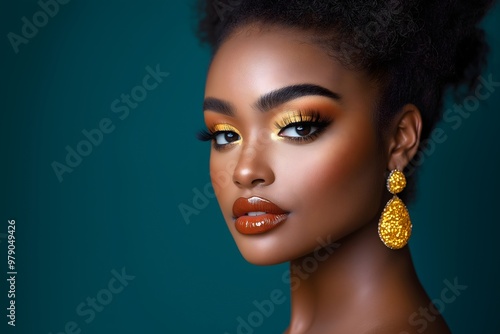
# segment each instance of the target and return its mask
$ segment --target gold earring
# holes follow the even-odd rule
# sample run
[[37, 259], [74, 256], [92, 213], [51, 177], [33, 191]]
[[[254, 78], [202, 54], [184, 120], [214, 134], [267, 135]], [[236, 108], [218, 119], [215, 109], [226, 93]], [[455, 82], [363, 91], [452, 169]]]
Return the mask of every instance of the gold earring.
[[379, 236], [382, 242], [390, 249], [399, 249], [403, 247], [407, 244], [411, 234], [412, 226], [408, 211], [405, 205], [402, 201], [396, 194], [401, 192], [406, 187], [406, 180], [404, 174], [397, 169], [391, 170], [391, 172], [387, 180], [387, 188], [390, 193], [394, 195], [387, 203], [379, 220], [378, 229]]

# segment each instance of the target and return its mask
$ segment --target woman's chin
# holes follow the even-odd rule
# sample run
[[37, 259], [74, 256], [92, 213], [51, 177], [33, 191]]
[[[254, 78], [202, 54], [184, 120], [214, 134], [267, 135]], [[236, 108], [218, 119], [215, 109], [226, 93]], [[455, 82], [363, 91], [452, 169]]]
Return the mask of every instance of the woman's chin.
[[242, 244], [241, 240], [240, 240], [236, 242], [240, 253], [246, 261], [252, 264], [262, 266], [274, 265], [284, 263], [289, 261], [293, 258], [289, 255], [291, 254], [286, 254], [286, 251], [279, 247], [274, 247], [268, 244], [263, 245], [262, 243], [256, 242], [252, 243], [244, 242]]
[[270, 256], [269, 254], [261, 254], [258, 252], [240, 252], [246, 261], [254, 265], [263, 266], [275, 265], [287, 262], [290, 260], [288, 259], [278, 258], [274, 256]]

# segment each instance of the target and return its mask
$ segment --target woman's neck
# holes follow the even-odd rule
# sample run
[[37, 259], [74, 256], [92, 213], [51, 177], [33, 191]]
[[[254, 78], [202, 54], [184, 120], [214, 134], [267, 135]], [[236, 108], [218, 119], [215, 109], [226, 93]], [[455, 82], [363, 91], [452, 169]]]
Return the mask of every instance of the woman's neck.
[[[377, 231], [377, 222], [373, 222], [335, 243], [330, 243], [329, 240], [320, 241], [317, 249], [312, 253], [290, 262], [292, 306], [290, 327], [287, 334], [341, 332], [344, 325], [351, 327], [350, 321], [360, 322], [361, 317], [367, 325], [380, 320], [378, 310], [387, 306], [388, 301], [398, 308], [398, 299], [405, 298], [404, 289], [421, 290], [418, 299], [425, 300], [426, 296], [416, 276], [408, 247], [398, 250], [390, 250], [380, 241]], [[360, 332], [352, 329], [347, 332]], [[376, 319], [369, 319], [372, 315]]]

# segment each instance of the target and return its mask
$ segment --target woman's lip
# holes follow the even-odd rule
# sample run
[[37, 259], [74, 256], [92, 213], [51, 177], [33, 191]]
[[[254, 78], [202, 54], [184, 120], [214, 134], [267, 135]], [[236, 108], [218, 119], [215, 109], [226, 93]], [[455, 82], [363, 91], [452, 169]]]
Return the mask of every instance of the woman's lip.
[[283, 214], [288, 213], [272, 202], [266, 199], [259, 197], [253, 196], [255, 197], [245, 198], [241, 197], [236, 200], [233, 205], [233, 215], [237, 218], [241, 216], [246, 215], [250, 212], [264, 212], [270, 214]]
[[233, 203], [233, 214], [235, 218], [235, 226], [238, 232], [245, 234], [258, 234], [266, 232], [272, 229], [285, 221], [288, 216], [288, 213], [275, 204], [268, 200], [260, 197], [256, 197], [244, 198], [240, 197]]

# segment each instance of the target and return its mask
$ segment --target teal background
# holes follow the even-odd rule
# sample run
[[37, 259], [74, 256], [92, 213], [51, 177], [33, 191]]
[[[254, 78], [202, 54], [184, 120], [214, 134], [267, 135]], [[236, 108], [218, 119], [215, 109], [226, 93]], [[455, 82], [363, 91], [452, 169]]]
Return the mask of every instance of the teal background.
[[[195, 140], [195, 132], [203, 126], [201, 106], [209, 53], [199, 45], [193, 34], [194, 16], [189, 1], [69, 1], [15, 54], [7, 38], [9, 32], [20, 34], [23, 15], [30, 19], [41, 7], [34, 1], [2, 1], [0, 10], [1, 54], [1, 119], [0, 294], [0, 333], [63, 333], [67, 322], [74, 321], [83, 333], [236, 333], [237, 316], [245, 318], [256, 309], [252, 301], [268, 299], [272, 290], [289, 291], [280, 278], [288, 265], [258, 267], [246, 263], [239, 253], [223, 221], [215, 199], [209, 197], [205, 207], [186, 224], [177, 207], [182, 203], [192, 206], [195, 194], [209, 184], [208, 164], [209, 145]], [[446, 279], [468, 286], [454, 303], [446, 304], [444, 315], [454, 333], [491, 333], [500, 326], [497, 245], [500, 230], [498, 222], [499, 156], [500, 93], [496, 91], [457, 129], [441, 124], [448, 138], [424, 161], [420, 182], [420, 198], [410, 209], [415, 228], [411, 246], [419, 276], [432, 298], [439, 297]], [[115, 127], [72, 172], [63, 175], [63, 182], [59, 182], [51, 166], [52, 161], [64, 162], [67, 144], [74, 148], [84, 137], [81, 131], [94, 129], [103, 118], [109, 118]], [[157, 66], [169, 75], [122, 121], [111, 109], [111, 102], [141, 83], [147, 68]], [[6, 237], [8, 219], [16, 219], [17, 297], [16, 327], [7, 326]], [[113, 276], [112, 270], [121, 271], [124, 266], [127, 274], [135, 276], [88, 324], [76, 311], [77, 305], [104, 292]], [[500, 9], [498, 5], [484, 23], [493, 50], [485, 76], [492, 74], [495, 82], [500, 81]], [[289, 295], [285, 303], [279, 306], [253, 333], [279, 333], [287, 326], [289, 318]]]

